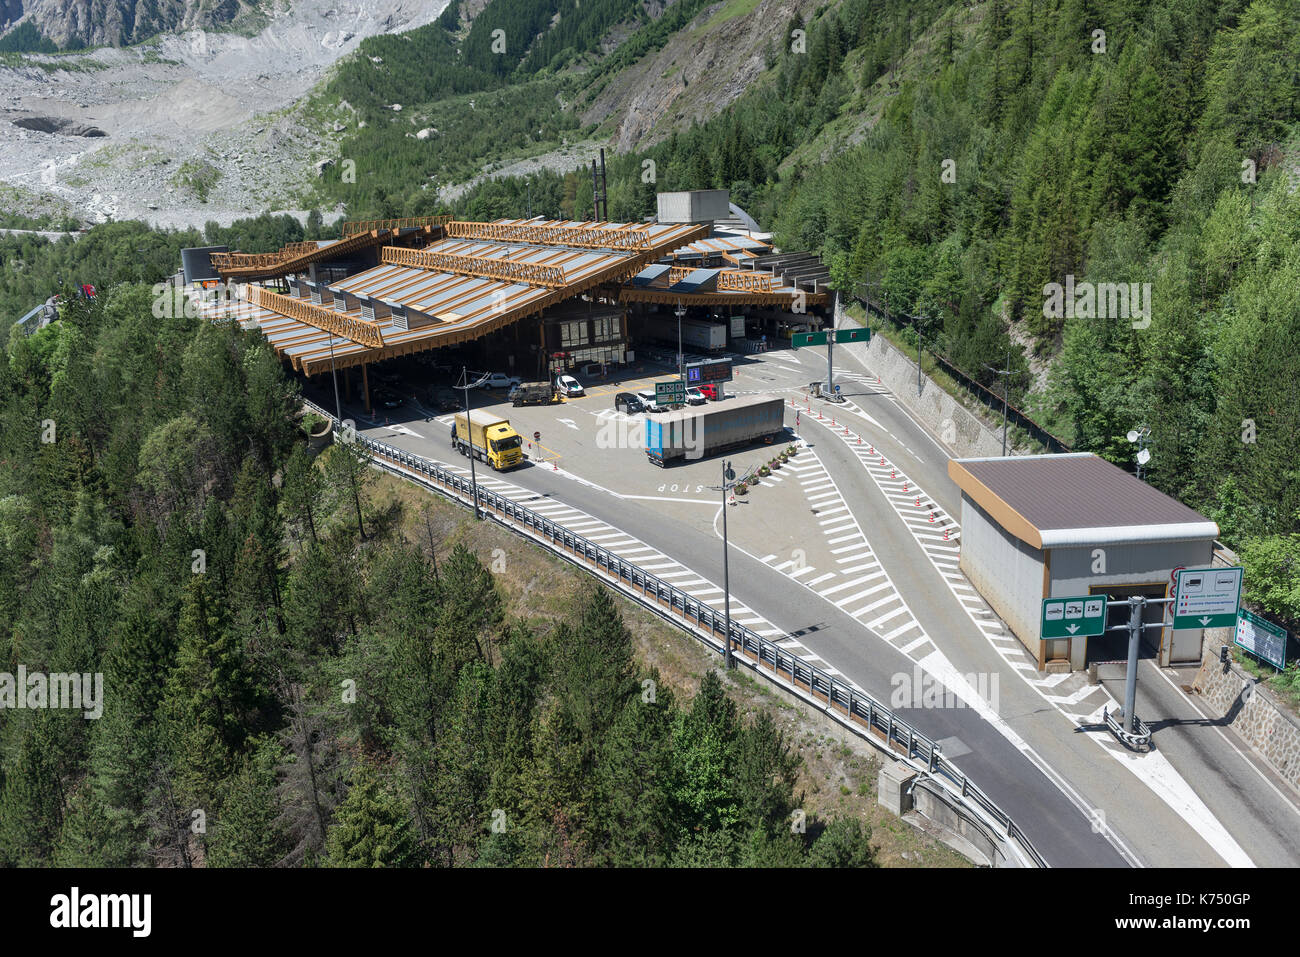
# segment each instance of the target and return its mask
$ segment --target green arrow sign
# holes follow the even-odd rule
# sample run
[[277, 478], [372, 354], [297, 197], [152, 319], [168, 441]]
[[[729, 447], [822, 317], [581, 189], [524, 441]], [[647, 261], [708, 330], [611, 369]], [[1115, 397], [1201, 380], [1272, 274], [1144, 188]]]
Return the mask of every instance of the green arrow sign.
[[820, 332], [802, 333], [795, 333], [792, 337], [792, 347], [797, 348], [804, 346], [827, 345], [827, 331], [818, 331]]
[[1097, 636], [1104, 633], [1106, 620], [1106, 597], [1101, 595], [1044, 599], [1042, 605], [1042, 617], [1041, 638], [1046, 639]]
[[[870, 329], [859, 327], [834, 330], [834, 339], [835, 343], [860, 342], [869, 342], [871, 335]], [[795, 333], [792, 337], [792, 347], [827, 345], [828, 331], [819, 331], [806, 333]]]
[[1235, 643], [1247, 651], [1274, 665], [1277, 669], [1284, 669], [1287, 635], [1286, 630], [1253, 614], [1243, 608], [1238, 617]]
[[1176, 572], [1172, 628], [1177, 629], [1236, 627], [1243, 570], [1240, 566], [1198, 569], [1183, 569]]

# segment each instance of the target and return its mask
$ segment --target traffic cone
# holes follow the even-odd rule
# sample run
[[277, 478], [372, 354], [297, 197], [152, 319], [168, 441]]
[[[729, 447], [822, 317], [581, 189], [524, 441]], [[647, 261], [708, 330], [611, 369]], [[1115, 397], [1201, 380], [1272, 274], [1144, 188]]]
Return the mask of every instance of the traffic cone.
[[553, 464], [553, 471], [558, 472], [558, 466], [554, 461]]
[[857, 444], [860, 446], [862, 444], [862, 440], [860, 436], [858, 436], [857, 439]]
[[949, 534], [947, 529], [945, 527], [944, 531], [943, 540], [948, 542], [949, 538]]
[[916, 507], [920, 508], [919, 496], [920, 495], [917, 495], [915, 503]]
[[891, 479], [896, 479], [896, 467], [895, 469], [891, 469]]
[[933, 511], [930, 511], [929, 516], [929, 521], [930, 523], [934, 523], [935, 519]]
[[906, 480], [903, 485], [903, 491], [905, 494], [908, 490], [909, 484]]

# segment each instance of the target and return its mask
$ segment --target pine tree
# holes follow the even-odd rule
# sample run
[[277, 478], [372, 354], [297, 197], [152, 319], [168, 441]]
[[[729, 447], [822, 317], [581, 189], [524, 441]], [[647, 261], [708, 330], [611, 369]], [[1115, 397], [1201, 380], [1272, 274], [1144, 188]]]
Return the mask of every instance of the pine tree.
[[416, 867], [420, 865], [419, 847], [413, 835], [410, 810], [399, 796], [383, 782], [377, 770], [368, 763], [362, 762], [355, 765], [350, 775], [347, 796], [337, 810], [326, 840], [327, 857], [323, 863], [332, 867]]

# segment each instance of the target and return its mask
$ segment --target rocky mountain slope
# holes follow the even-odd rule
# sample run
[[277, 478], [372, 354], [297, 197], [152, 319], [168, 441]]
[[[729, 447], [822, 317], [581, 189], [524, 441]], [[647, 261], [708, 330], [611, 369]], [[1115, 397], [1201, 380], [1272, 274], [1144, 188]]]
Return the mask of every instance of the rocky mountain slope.
[[162, 35], [142, 45], [122, 49], [102, 48], [82, 54], [30, 55], [0, 69], [0, 181], [34, 194], [53, 194], [79, 210], [86, 220], [141, 218], [159, 225], [200, 225], [211, 219], [223, 223], [290, 203], [312, 176], [312, 163], [331, 146], [299, 119], [295, 106], [338, 58], [354, 50], [364, 36], [408, 29], [427, 23], [440, 13], [446, 0], [295, 0], [288, 8], [269, 11], [266, 27], [250, 37], [197, 30]]
[[247, 18], [257, 8], [258, 0], [70, 0], [6, 0], [0, 10], [0, 21], [14, 22], [24, 15], [46, 36], [63, 48], [137, 43], [161, 32], [184, 29], [221, 27]]

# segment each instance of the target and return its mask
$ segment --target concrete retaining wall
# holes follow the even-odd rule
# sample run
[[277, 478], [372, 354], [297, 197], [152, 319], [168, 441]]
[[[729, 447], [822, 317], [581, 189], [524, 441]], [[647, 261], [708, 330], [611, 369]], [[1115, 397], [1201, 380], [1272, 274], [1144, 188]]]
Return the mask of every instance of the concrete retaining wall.
[[917, 368], [915, 360], [906, 356], [880, 335], [873, 335], [869, 343], [851, 343], [840, 346], [862, 361], [872, 374], [879, 376], [882, 385], [890, 390], [898, 400], [930, 428], [956, 457], [971, 457], [1000, 456], [1002, 452], [1001, 432], [993, 433], [975, 416], [927, 377], [922, 376], [922, 393], [917, 395]]
[[1265, 688], [1256, 685], [1256, 679], [1235, 664], [1224, 666], [1219, 659], [1219, 648], [1232, 638], [1232, 629], [1207, 629], [1205, 633], [1205, 656], [1192, 686], [1205, 700], [1212, 715], [1227, 717], [1227, 723], [1285, 779], [1294, 787], [1300, 790], [1300, 720], [1291, 715]]

